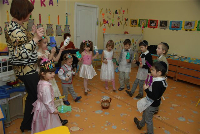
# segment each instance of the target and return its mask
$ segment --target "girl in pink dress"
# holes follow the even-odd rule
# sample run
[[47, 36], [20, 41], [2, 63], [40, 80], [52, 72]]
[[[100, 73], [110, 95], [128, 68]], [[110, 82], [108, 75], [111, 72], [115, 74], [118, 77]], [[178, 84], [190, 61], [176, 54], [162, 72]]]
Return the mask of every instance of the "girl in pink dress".
[[92, 60], [96, 58], [98, 54], [98, 51], [94, 57], [93, 54], [93, 45], [92, 41], [85, 41], [81, 42], [80, 50], [81, 56], [81, 57], [83, 57], [78, 60], [83, 61], [80, 69], [79, 76], [80, 77], [84, 78], [84, 82], [85, 94], [86, 95], [89, 93], [87, 92], [91, 90], [87, 88], [88, 83], [88, 79], [92, 79], [95, 75], [97, 75], [92, 65]]
[[31, 134], [32, 134], [46, 130], [60, 126], [62, 126], [61, 122], [59, 118], [57, 109], [55, 108], [54, 101], [54, 92], [51, 83], [48, 81], [54, 79], [55, 73], [55, 65], [47, 59], [44, 58], [40, 63], [40, 71], [39, 76], [40, 74], [40, 80], [38, 84], [37, 91], [37, 99], [33, 104], [34, 107], [32, 112], [34, 112], [34, 114], [32, 124], [32, 129]]

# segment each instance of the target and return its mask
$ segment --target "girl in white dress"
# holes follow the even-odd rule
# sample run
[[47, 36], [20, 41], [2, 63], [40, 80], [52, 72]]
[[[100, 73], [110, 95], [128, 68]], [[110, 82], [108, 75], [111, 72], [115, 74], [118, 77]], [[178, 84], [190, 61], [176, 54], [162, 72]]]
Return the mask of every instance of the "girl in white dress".
[[115, 84], [114, 68], [113, 61], [112, 62], [113, 57], [114, 53], [113, 55], [114, 42], [111, 40], [109, 40], [106, 45], [106, 50], [103, 51], [101, 59], [102, 63], [101, 69], [100, 78], [102, 81], [105, 81], [105, 87], [108, 91], [108, 81], [112, 81], [113, 89], [114, 93], [116, 91]]
[[[61, 47], [59, 52], [57, 56], [56, 57], [54, 56], [56, 51], [55, 47], [53, 48], [52, 49], [50, 54], [49, 51], [47, 49], [47, 45], [48, 41], [47, 38], [43, 38], [45, 39], [41, 39], [38, 43], [38, 51], [37, 49], [38, 55], [38, 59], [42, 58], [46, 58], [50, 60], [52, 60], [56, 62], [58, 61], [61, 55], [62, 51], [63, 51], [65, 46], [63, 44], [63, 47]], [[59, 89], [55, 80], [55, 79], [54, 77], [51, 81], [50, 79], [50, 83], [52, 84], [52, 87], [54, 91], [54, 97], [58, 97], [61, 96], [60, 90]], [[64, 104], [62, 99], [59, 99], [54, 101], [55, 107], [57, 107], [61, 105], [65, 105]], [[38, 72], [39, 74], [39, 66], [37, 70]]]

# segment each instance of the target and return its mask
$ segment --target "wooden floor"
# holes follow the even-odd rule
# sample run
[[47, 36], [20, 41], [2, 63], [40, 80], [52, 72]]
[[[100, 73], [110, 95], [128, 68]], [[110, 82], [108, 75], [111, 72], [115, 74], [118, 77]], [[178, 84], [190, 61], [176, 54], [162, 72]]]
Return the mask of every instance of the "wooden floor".
[[[71, 104], [72, 108], [72, 112], [63, 114], [60, 114], [63, 120], [68, 118], [69, 122], [67, 125], [70, 130], [72, 134], [97, 134], [101, 133], [108, 134], [138, 134], [144, 132], [147, 130], [146, 126], [139, 131], [133, 121], [134, 116], [141, 119], [142, 114], [138, 112], [136, 107], [137, 99], [133, 98], [138, 94], [138, 89], [132, 98], [127, 95], [124, 90], [116, 92], [112, 92], [112, 87], [110, 82], [109, 85], [109, 90], [105, 90], [104, 84], [100, 79], [99, 70], [95, 70], [99, 74], [89, 81], [89, 87], [92, 91], [86, 97], [84, 94], [83, 83], [83, 79], [77, 76], [75, 76], [73, 83], [76, 92], [83, 97], [80, 102], [74, 102], [69, 94], [69, 100]], [[164, 95], [165, 99], [160, 106], [158, 114], [154, 115], [153, 121], [154, 125], [154, 133], [157, 134], [176, 134], [174, 133], [195, 134], [200, 133], [200, 105], [195, 106], [200, 97], [200, 87], [188, 83], [182, 82], [176, 82], [169, 78], [167, 79], [168, 86], [166, 91]], [[6, 134], [21, 134], [21, 132], [19, 128], [21, 123], [22, 119], [18, 119], [13, 121], [10, 127], [6, 128]], [[100, 104], [101, 98], [106, 95], [112, 98], [112, 100], [110, 108], [106, 110], [101, 108]], [[136, 77], [137, 68], [133, 68], [131, 74], [130, 83], [132, 85]], [[60, 81], [56, 75], [57, 84], [62, 92]], [[116, 87], [119, 88], [118, 73], [116, 76]], [[27, 131], [22, 134], [29, 134], [31, 133]]]

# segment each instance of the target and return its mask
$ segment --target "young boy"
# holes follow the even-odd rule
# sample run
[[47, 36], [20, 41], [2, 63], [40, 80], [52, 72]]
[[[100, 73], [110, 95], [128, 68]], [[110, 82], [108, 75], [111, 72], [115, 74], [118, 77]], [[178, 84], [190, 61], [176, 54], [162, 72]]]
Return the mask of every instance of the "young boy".
[[74, 90], [72, 82], [72, 78], [75, 73], [74, 71], [73, 73], [72, 66], [73, 59], [72, 56], [69, 54], [65, 54], [63, 57], [64, 61], [64, 65], [62, 66], [58, 72], [58, 77], [60, 78], [62, 83], [63, 95], [65, 95], [64, 101], [63, 101], [65, 105], [70, 105], [70, 102], [68, 100], [68, 93], [69, 91], [71, 95], [75, 102], [79, 101], [82, 97], [80, 96], [77, 97], [77, 96]]
[[135, 81], [132, 87], [131, 91], [126, 90], [126, 93], [131, 97], [132, 97], [137, 87], [137, 86], [139, 82], [139, 94], [135, 97], [138, 99], [142, 98], [143, 96], [143, 85], [145, 81], [147, 78], [148, 73], [150, 73], [149, 67], [148, 64], [148, 62], [151, 66], [152, 64], [152, 57], [148, 50], [147, 51], [148, 43], [146, 40], [143, 40], [143, 41], [139, 43], [140, 51], [141, 49], [142, 53], [139, 58], [140, 60], [136, 62], [135, 59], [133, 62], [137, 64], [139, 66], [137, 76]]
[[[166, 63], [167, 65], [167, 69], [168, 67], [168, 62], [166, 58], [167, 53], [169, 48], [169, 45], [167, 43], [161, 42], [162, 43], [158, 44], [157, 49], [156, 49], [158, 57], [158, 61], [162, 61]], [[168, 73], [168, 70], [167, 71]]]
[[126, 83], [127, 89], [130, 89], [130, 85], [129, 80], [130, 79], [129, 74], [131, 71], [131, 64], [134, 58], [134, 53], [131, 49], [130, 47], [131, 45], [131, 41], [128, 39], [127, 39], [123, 42], [124, 46], [124, 49], [121, 51], [118, 63], [119, 63], [119, 67], [118, 68], [120, 72], [119, 76], [120, 88], [117, 90], [122, 91], [125, 87], [125, 85]]
[[146, 122], [147, 126], [147, 133], [144, 134], [152, 134], [154, 133], [153, 128], [153, 116], [156, 111], [157, 111], [159, 106], [160, 106], [161, 98], [166, 89], [167, 85], [166, 79], [165, 77], [167, 70], [167, 65], [166, 63], [162, 61], [157, 61], [159, 62], [155, 62], [151, 68], [151, 74], [153, 77], [153, 82], [150, 86], [145, 84], [143, 87], [146, 93], [147, 93], [147, 97], [149, 101], [150, 99], [152, 104], [143, 111], [142, 119], [140, 122], [135, 116], [134, 121], [136, 125], [139, 130], [146, 125], [145, 124]]

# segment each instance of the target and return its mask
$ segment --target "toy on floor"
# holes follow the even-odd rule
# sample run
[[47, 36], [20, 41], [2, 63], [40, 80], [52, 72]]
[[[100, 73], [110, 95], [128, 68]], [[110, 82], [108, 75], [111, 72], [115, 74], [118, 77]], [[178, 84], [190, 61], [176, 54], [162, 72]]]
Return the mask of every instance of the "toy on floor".
[[107, 96], [103, 96], [101, 100], [101, 105], [103, 109], [107, 109], [111, 106], [110, 105], [112, 99], [111, 98]]
[[60, 97], [55, 97], [54, 100], [57, 100], [65, 98], [65, 96], [58, 96]]
[[71, 106], [62, 105], [57, 108], [58, 110], [58, 112], [63, 113], [65, 113], [69, 111], [70, 113], [71, 111]]

